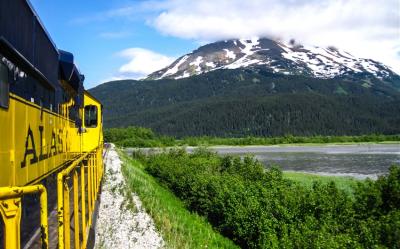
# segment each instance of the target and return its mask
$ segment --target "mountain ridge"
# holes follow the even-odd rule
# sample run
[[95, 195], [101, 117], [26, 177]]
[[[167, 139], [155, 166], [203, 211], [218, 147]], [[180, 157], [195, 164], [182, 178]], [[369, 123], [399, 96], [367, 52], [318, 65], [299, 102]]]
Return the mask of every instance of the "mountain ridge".
[[254, 38], [250, 40], [240, 39], [226, 40], [208, 44], [200, 47], [192, 52], [180, 57], [171, 64], [165, 68], [152, 73], [145, 80], [172, 79], [180, 79], [221, 69], [232, 69], [245, 68], [250, 69], [261, 68], [270, 72], [291, 75], [304, 75], [324, 79], [340, 77], [356, 78], [367, 82], [372, 79], [377, 79], [391, 83], [400, 86], [400, 77], [389, 67], [377, 61], [370, 59], [357, 58], [349, 53], [333, 47], [326, 48], [300, 45], [293, 40], [288, 43], [286, 43], [265, 38]]

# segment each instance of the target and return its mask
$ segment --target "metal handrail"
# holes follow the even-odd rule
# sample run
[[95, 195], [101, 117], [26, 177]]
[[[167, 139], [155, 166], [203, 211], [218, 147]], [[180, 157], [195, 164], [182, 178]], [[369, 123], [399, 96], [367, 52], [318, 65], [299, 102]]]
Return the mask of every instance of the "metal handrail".
[[47, 193], [46, 188], [42, 185], [32, 185], [34, 186], [16, 187], [0, 187], [0, 212], [3, 218], [6, 232], [7, 231], [4, 242], [5, 248], [11, 248], [20, 249], [20, 231], [21, 211], [22, 207], [21, 202], [21, 198], [23, 195], [34, 194], [40, 194], [40, 209], [41, 231], [41, 241], [43, 249], [48, 248], [48, 225], [47, 202]]
[[[101, 158], [101, 151], [99, 146], [97, 148], [89, 152], [87, 152], [74, 161], [70, 166], [60, 172], [57, 176], [57, 188], [58, 198], [57, 202], [58, 210], [58, 241], [59, 249], [70, 249], [71, 245], [70, 230], [70, 188], [67, 181], [72, 173], [73, 181], [72, 190], [73, 188], [74, 230], [74, 248], [86, 248], [89, 235], [89, 229], [92, 225], [92, 217], [94, 214], [94, 208], [100, 188], [100, 184], [103, 174], [103, 170]], [[80, 228], [79, 213], [79, 175], [80, 173], [81, 186], [80, 190], [81, 200], [81, 221], [83, 238], [81, 243], [79, 234]], [[88, 198], [87, 209], [85, 195], [86, 197], [85, 167], [87, 170], [87, 194]], [[88, 220], [86, 220], [86, 209], [88, 212]], [[83, 165], [85, 161], [87, 165]]]
[[[77, 249], [87, 247], [89, 236], [89, 230], [92, 225], [95, 213], [95, 206], [97, 198], [99, 194], [101, 182], [103, 174], [103, 168], [101, 146], [80, 156], [76, 159], [66, 168], [57, 174], [57, 178], [58, 240], [59, 249], [71, 249], [70, 226], [70, 188], [68, 184], [69, 177], [72, 176], [73, 199], [74, 248]], [[42, 249], [47, 249], [49, 246], [47, 195], [47, 189], [42, 185], [33, 185], [21, 187], [0, 187], [0, 215], [4, 223], [5, 231], [4, 244], [4, 248], [21, 249], [21, 241], [20, 234], [21, 228], [22, 196], [32, 194], [40, 194], [40, 205], [41, 239]], [[79, 218], [79, 204], [81, 204], [81, 221]], [[81, 198], [79, 200], [79, 190]], [[86, 194], [88, 199], [86, 204]], [[85, 218], [88, 213], [88, 219]], [[79, 235], [82, 230], [82, 236]], [[79, 187], [79, 179], [81, 187]]]

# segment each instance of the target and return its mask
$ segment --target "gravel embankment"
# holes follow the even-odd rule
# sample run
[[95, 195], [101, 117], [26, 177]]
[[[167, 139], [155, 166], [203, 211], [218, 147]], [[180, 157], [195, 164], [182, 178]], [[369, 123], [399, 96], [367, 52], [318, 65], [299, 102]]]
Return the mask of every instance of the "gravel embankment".
[[161, 236], [156, 230], [152, 218], [146, 213], [138, 196], [134, 193], [132, 193], [126, 183], [121, 171], [121, 161], [113, 144], [107, 154], [105, 160], [105, 164], [106, 174], [102, 188], [101, 201], [99, 208], [99, 214], [96, 226], [96, 239], [95, 248], [102, 249], [127, 249], [136, 248], [144, 249], [161, 248], [165, 245]]

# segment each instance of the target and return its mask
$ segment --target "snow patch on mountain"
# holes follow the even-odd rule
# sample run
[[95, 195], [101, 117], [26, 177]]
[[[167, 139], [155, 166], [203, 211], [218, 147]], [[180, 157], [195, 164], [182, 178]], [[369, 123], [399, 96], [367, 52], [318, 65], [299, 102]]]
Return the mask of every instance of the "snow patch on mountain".
[[348, 53], [335, 49], [327, 49], [319, 47], [303, 46], [300, 49], [282, 44], [279, 44], [285, 52], [281, 54], [283, 57], [296, 63], [297, 64], [304, 63], [312, 72], [316, 77], [325, 78], [332, 78], [350, 72], [360, 73], [365, 72], [370, 73], [381, 80], [382, 76], [377, 73], [389, 74], [384, 70], [376, 66], [377, 63], [371, 60], [357, 58]]
[[249, 66], [255, 64], [263, 64], [261, 60], [254, 59], [250, 59], [247, 57], [243, 57], [233, 63], [223, 67], [220, 68], [223, 69], [235, 69]]
[[203, 61], [203, 57], [202, 56], [198, 56], [195, 61], [191, 62], [190, 65], [195, 67], [195, 71], [198, 73], [201, 73], [202, 71], [202, 67], [201, 69], [200, 65]]
[[228, 49], [224, 49], [225, 52], [226, 50], [226, 57], [230, 59], [234, 59], [232, 60], [236, 59], [236, 54], [232, 51], [231, 51]]
[[182, 57], [179, 62], [178, 62], [171, 68], [166, 71], [160, 78], [164, 78], [168, 76], [173, 75], [177, 73], [179, 69], [179, 66], [183, 64], [189, 57], [190, 56], [186, 55]]
[[388, 67], [378, 62], [368, 59], [357, 58], [349, 53], [332, 47], [326, 48], [311, 46], [305, 46], [291, 42], [287, 43], [264, 38], [260, 39], [256, 38], [249, 39], [251, 40], [241, 39], [218, 42], [206, 45], [182, 57], [173, 63], [168, 67], [148, 75], [148, 79], [161, 79], [165, 78], [180, 79], [220, 69], [257, 68], [262, 68], [273, 73], [278, 73], [294, 75], [300, 74], [318, 78], [332, 78], [342, 76], [364, 75], [361, 77], [383, 79], [391, 77], [400, 77]]
[[217, 66], [213, 63], [215, 62], [206, 62], [205, 64], [206, 66], [211, 68], [215, 68]]
[[254, 53], [255, 49], [260, 48], [258, 47], [259, 43], [259, 42], [257, 38], [254, 38], [250, 40], [241, 39], [239, 40], [241, 44], [243, 44], [245, 47], [240, 51], [243, 53], [247, 56], [252, 55]]
[[185, 71], [182, 75], [175, 78], [175, 79], [179, 79], [186, 78], [191, 76], [189, 72]]
[[[241, 53], [245, 55], [232, 63], [225, 66], [222, 66], [221, 69], [235, 69], [243, 67], [247, 67], [254, 64], [265, 64], [262, 60], [258, 59], [252, 58], [252, 56], [259, 48], [260, 50], [258, 39], [254, 38], [252, 40], [248, 40], [240, 39], [239, 41], [243, 46], [244, 44], [244, 48], [240, 48]], [[238, 56], [230, 54], [227, 54], [229, 59], [230, 58], [234, 59]]]

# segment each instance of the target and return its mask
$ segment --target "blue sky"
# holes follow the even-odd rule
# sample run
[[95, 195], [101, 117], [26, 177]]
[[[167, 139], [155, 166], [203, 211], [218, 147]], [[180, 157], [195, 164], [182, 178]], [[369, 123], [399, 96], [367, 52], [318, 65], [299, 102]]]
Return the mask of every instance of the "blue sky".
[[374, 59], [388, 65], [400, 74], [400, 10], [400, 1], [396, 0], [373, 1], [357, 0], [200, 0], [193, 1], [181, 0], [30, 0], [58, 48], [72, 52], [79, 67], [86, 77], [85, 88], [90, 88], [108, 80], [132, 78], [141, 78], [154, 71], [165, 67], [178, 57], [195, 49], [201, 44], [233, 38], [269, 37], [275, 39], [288, 40], [294, 38], [298, 42], [306, 45], [327, 46], [334, 46], [349, 52], [356, 56]]
[[[85, 87], [90, 88], [106, 80], [119, 78], [118, 69], [130, 60], [119, 53], [129, 48], [142, 48], [157, 52], [172, 58], [175, 58], [196, 48], [198, 44], [192, 40], [178, 38], [164, 35], [146, 23], [149, 14], [139, 10], [131, 9], [126, 13], [114, 13], [128, 8], [140, 7], [140, 2], [120, 0], [99, 0], [93, 1], [71, 0], [67, 1], [61, 0], [46, 1], [42, 0], [30, 0], [33, 6], [37, 12], [58, 48], [74, 53], [75, 61], [86, 78]], [[133, 73], [131, 77], [137, 77]]]

